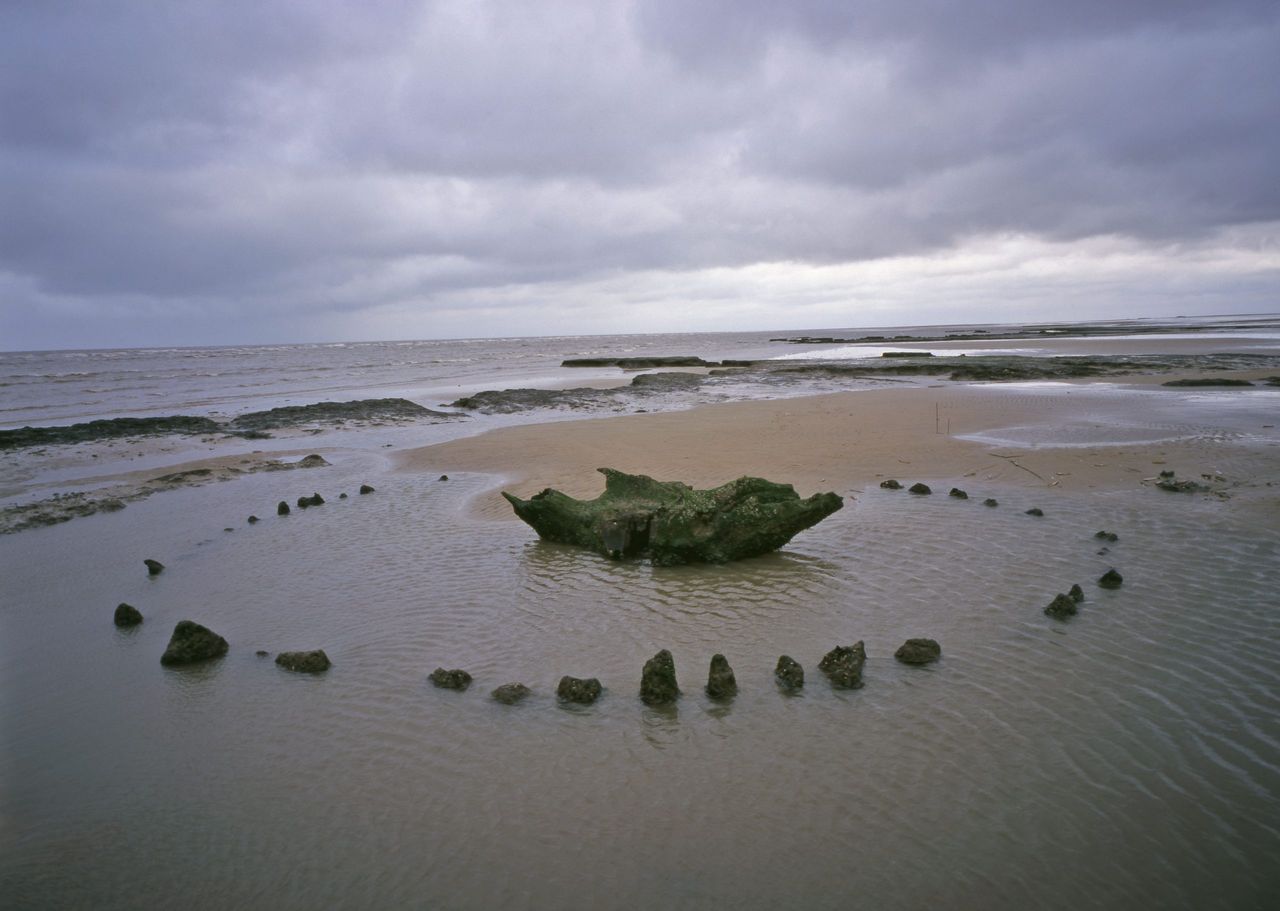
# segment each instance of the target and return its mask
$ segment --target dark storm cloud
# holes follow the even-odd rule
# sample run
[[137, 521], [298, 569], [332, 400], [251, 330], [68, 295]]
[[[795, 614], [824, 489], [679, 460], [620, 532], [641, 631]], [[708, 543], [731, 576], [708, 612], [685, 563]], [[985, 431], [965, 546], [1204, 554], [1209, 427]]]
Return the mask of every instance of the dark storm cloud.
[[456, 291], [582, 281], [637, 272], [745, 267], [755, 263], [833, 264], [954, 250], [977, 237], [1012, 234], [1065, 242], [1110, 235], [1148, 244], [1197, 244], [1240, 226], [1280, 220], [1280, 9], [1274, 2], [834, 2], [463, 3], [459, 2], [11, 2], [0, 8], [0, 266], [7, 333], [23, 322], [13, 311], [71, 305], [81, 314], [153, 311], [250, 314], [291, 314], [411, 305], [427, 313]]

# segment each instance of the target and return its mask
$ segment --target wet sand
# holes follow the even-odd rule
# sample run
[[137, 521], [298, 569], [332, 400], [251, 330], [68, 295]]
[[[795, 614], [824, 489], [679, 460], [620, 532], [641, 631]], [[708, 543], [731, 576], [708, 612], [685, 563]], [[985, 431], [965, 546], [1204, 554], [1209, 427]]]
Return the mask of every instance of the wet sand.
[[[821, 490], [852, 493], [885, 479], [948, 478], [957, 486], [980, 494], [984, 482], [1075, 491], [1135, 489], [1170, 469], [1215, 491], [1274, 508], [1280, 491], [1266, 483], [1276, 479], [1276, 436], [1268, 411], [1280, 398], [1275, 390], [1202, 390], [1186, 393], [1150, 385], [1077, 382], [1056, 383], [908, 386], [781, 400], [719, 404], [681, 412], [562, 422], [503, 429], [401, 454], [400, 469], [412, 472], [474, 471], [501, 476], [505, 488], [526, 497], [549, 485], [579, 497], [597, 495], [604, 483], [594, 469], [605, 466], [706, 487], [751, 474], [793, 484], [803, 496]], [[492, 518], [510, 517], [509, 507], [499, 498], [482, 495], [471, 504], [477, 514]]]
[[82, 481], [91, 490], [57, 494], [0, 510], [0, 535], [59, 523], [101, 512], [113, 512], [125, 508], [126, 504], [142, 500], [152, 495], [238, 479], [251, 474], [323, 467], [330, 464], [317, 454], [287, 459], [271, 459], [256, 454], [247, 456], [239, 455], [200, 460], [159, 473], [153, 470], [104, 475], [100, 478], [89, 478]]
[[[1243, 511], [1275, 512], [1280, 499], [1277, 453], [1280, 449], [1280, 387], [1167, 389], [1162, 384], [1185, 373], [1126, 376], [1123, 382], [1096, 380], [963, 384], [894, 379], [863, 390], [800, 397], [703, 405], [684, 411], [581, 418], [508, 427], [417, 447], [425, 428], [403, 427], [386, 455], [400, 472], [432, 476], [461, 472], [489, 475], [492, 483], [468, 505], [473, 516], [513, 521], [499, 488], [527, 497], [550, 485], [578, 497], [594, 497], [604, 486], [596, 468], [608, 467], [706, 487], [751, 474], [794, 485], [802, 495], [831, 489], [846, 496], [893, 477], [909, 485], [914, 478], [932, 477], [981, 495], [983, 483], [1072, 491], [1129, 490], [1153, 483], [1162, 470], [1206, 487], [1199, 494], [1238, 498]], [[0, 533], [111, 510], [152, 494], [280, 467], [312, 451], [350, 451], [331, 434], [320, 440], [296, 431], [270, 441], [272, 459], [256, 447], [264, 443], [205, 439], [206, 456], [170, 437], [40, 448], [34, 461], [15, 451], [5, 456], [11, 483], [3, 494], [46, 492], [0, 510]], [[1230, 371], [1232, 377], [1259, 381], [1265, 371]], [[34, 484], [37, 468], [45, 480]]]

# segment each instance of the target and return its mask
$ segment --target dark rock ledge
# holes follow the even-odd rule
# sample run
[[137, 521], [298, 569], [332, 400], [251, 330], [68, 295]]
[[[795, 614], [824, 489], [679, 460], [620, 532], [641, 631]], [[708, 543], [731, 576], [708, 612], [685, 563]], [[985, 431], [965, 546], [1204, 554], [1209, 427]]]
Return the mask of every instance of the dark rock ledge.
[[0, 431], [0, 451], [32, 446], [73, 444], [113, 439], [169, 435], [223, 435], [260, 438], [270, 430], [287, 429], [307, 424], [386, 421], [399, 422], [428, 419], [439, 421], [466, 417], [455, 413], [436, 411], [402, 398], [386, 398], [341, 402], [322, 402], [298, 406], [287, 406], [243, 414], [225, 423], [204, 416], [178, 415], [146, 417], [122, 417], [49, 427], [25, 427]]

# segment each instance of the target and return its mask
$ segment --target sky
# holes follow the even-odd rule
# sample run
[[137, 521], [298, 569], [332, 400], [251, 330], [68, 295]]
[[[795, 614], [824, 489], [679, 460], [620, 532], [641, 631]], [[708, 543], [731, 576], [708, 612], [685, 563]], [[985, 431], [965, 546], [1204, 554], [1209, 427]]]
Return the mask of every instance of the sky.
[[403, 0], [5, 0], [0, 6], [0, 350], [677, 331], [822, 328], [1280, 311], [1280, 3], [1270, 0], [591, 0], [587, 2]]

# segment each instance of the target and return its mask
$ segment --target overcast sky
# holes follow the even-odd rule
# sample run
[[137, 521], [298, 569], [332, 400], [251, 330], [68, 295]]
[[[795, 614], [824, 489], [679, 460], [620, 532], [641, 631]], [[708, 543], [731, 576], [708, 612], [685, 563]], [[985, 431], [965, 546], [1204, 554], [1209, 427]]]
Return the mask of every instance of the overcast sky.
[[1272, 0], [590, 0], [586, 2], [464, 2], [296, 0], [5, 0], [0, 5], [0, 349], [694, 330], [768, 329], [1280, 311], [1280, 4]]

